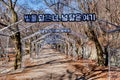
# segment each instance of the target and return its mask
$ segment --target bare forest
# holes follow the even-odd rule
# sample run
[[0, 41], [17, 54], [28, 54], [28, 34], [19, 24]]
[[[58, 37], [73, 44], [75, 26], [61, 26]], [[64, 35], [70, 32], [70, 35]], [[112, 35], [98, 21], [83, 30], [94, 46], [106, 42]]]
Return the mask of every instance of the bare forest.
[[[19, 0], [0, 0], [0, 80], [120, 80], [120, 0], [34, 0], [30, 0], [32, 4], [37, 5], [42, 5], [43, 2], [46, 8], [37, 8], [36, 10], [31, 7], [29, 7], [29, 3], [20, 3]], [[59, 15], [63, 14], [76, 13], [95, 13], [96, 17], [96, 21], [67, 22], [45, 22], [29, 23], [24, 21], [24, 15], [27, 14], [51, 14], [49, 13]], [[63, 28], [67, 28], [71, 30], [71, 33], [52, 34], [54, 33], [42, 34], [40, 32], [40, 30], [47, 29], [60, 29]], [[60, 37], [53, 41], [53, 37], [57, 37], [55, 36]]]

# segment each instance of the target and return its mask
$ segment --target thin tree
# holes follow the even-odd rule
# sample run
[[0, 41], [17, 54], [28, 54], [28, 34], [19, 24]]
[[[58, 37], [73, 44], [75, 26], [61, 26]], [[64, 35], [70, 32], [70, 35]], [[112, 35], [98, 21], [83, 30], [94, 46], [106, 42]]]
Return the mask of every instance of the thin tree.
[[[22, 56], [21, 53], [21, 43], [20, 32], [17, 31], [19, 31], [18, 25], [14, 25], [14, 30], [18, 32], [16, 34], [12, 36], [11, 37], [15, 44], [16, 54], [15, 62], [14, 65], [14, 69], [17, 69], [21, 67]], [[0, 0], [0, 1], [5, 7], [5, 8], [9, 10], [11, 15], [10, 19], [11, 23], [16, 23], [18, 20], [18, 16], [16, 10], [15, 12], [15, 8], [17, 1], [18, 0], [13, 0], [15, 1], [11, 0], [6, 1], [4, 0]]]

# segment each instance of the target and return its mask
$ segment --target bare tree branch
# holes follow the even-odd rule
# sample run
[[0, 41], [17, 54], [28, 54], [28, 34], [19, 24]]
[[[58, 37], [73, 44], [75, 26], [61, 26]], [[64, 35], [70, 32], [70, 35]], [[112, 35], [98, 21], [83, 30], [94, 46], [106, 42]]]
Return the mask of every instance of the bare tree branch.
[[0, 25], [5, 27], [9, 25], [4, 24], [0, 22]]
[[9, 8], [9, 6], [4, 0], [0, 0], [1, 3], [7, 8]]
[[8, 36], [10, 35], [2, 34], [0, 32], [0, 35], [4, 36]]
[[111, 25], [116, 27], [116, 28], [120, 27], [120, 26], [116, 25], [112, 23], [101, 19], [97, 19], [98, 21], [103, 22], [104, 22]]
[[56, 4], [48, 5], [50, 4], [46, 1], [48, 0], [44, 0], [44, 1], [49, 8], [55, 13], [57, 14], [57, 12], [51, 7], [55, 5]]
[[50, 6], [48, 2], [46, 1], [48, 0], [44, 0], [44, 1], [48, 7], [49, 6]]
[[9, 7], [10, 9], [13, 8], [12, 4], [12, 0], [9, 0]]
[[118, 31], [120, 32], [120, 28], [119, 28], [112, 30], [108, 31], [108, 33], [112, 33]]
[[119, 31], [120, 33], [120, 25], [119, 28], [113, 29], [115, 30], [110, 30], [108, 31], [101, 27], [100, 27], [104, 33], [113, 33], [117, 31]]
[[15, 8], [17, 1], [18, 0], [15, 0], [13, 6], [13, 8]]

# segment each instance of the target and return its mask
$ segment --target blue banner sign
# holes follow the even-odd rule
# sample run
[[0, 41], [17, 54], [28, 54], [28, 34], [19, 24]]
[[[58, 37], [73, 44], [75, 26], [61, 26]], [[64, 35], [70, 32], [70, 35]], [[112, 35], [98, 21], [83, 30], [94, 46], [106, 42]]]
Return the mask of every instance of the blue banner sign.
[[53, 33], [71, 33], [71, 29], [70, 28], [66, 28], [56, 29], [51, 28], [53, 29], [44, 29], [40, 30], [41, 35], [42, 34]]
[[73, 13], [69, 14], [63, 14], [59, 16], [58, 14], [25, 14], [24, 17], [24, 21], [27, 22], [75, 22], [88, 21], [95, 21], [96, 20], [96, 16], [95, 13], [91, 13], [87, 14], [83, 13], [85, 14], [77, 13], [75, 14]]

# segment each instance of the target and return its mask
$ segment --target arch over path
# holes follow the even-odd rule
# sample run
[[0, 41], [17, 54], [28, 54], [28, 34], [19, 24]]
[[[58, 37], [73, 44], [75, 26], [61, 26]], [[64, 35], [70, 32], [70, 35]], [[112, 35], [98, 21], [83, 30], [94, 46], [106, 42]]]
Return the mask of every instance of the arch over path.
[[[41, 33], [39, 29], [38, 31], [26, 37], [22, 38], [22, 40], [21, 41], [23, 46], [22, 47], [22, 52], [24, 56], [25, 52], [25, 47], [26, 49], [25, 45], [25, 41], [37, 35], [39, 35], [41, 36], [37, 38], [31, 42], [31, 51], [30, 52], [31, 58], [34, 50], [35, 47], [35, 52], [37, 55], [38, 51], [38, 49], [41, 47], [38, 47], [38, 44], [42, 44], [40, 43], [42, 42], [46, 44], [44, 40], [46, 40], [44, 39], [48, 37], [46, 36], [51, 36], [49, 35], [53, 34], [53, 33], [42, 34]], [[73, 56], [75, 60], [77, 55], [76, 50], [76, 40], [72, 38], [66, 36], [65, 33], [59, 33], [61, 34], [57, 33], [54, 33], [55, 34], [59, 34], [64, 40], [62, 40], [62, 39], [58, 41], [63, 42], [67, 45], [64, 46], [68, 45], [68, 48], [65, 47], [65, 49], [68, 49], [68, 51], [65, 50], [65, 54], [68, 55], [73, 55]], [[51, 25], [50, 25], [42, 29], [48, 29], [57, 28], [60, 29], [65, 27], [60, 24], [53, 24]], [[70, 34], [77, 36], [78, 36], [78, 34], [72, 31], [71, 32]], [[81, 36], [78, 37], [81, 38]], [[86, 39], [85, 36], [84, 39]], [[25, 60], [26, 59], [22, 60], [25, 61]], [[83, 36], [82, 37], [83, 39]], [[44, 41], [41, 41], [42, 40]]]
[[[4, 28], [6, 28], [0, 29], [1, 34], [2, 34], [6, 36], [7, 35], [8, 37], [9, 37], [15, 34], [15, 33], [17, 33], [17, 32], [21, 32], [28, 29], [36, 24], [33, 23], [33, 24], [29, 24], [28, 22], [26, 25], [24, 25], [25, 27], [21, 28], [19, 31], [10, 31], [9, 29], [14, 28], [14, 25], [19, 24], [20, 27], [22, 25], [22, 23], [24, 23], [22, 20], [19, 21]], [[38, 31], [26, 37], [21, 37], [21, 43], [22, 43], [22, 55], [24, 56], [24, 53], [25, 53], [25, 42], [28, 39], [32, 38], [33, 37], [37, 35], [40, 35], [41, 36], [44, 37], [44, 35], [41, 34], [39, 29]], [[64, 26], [62, 24], [51, 24], [42, 29], [52, 29], [52, 28], [58, 28], [59, 30], [60, 28], [64, 28]], [[73, 42], [75, 43], [75, 40], [73, 40], [65, 36], [65, 35], [61, 37], [64, 37], [64, 39], [66, 39], [67, 41], [71, 41], [71, 44]], [[72, 31], [72, 33], [69, 33], [73, 35], [77, 35], [78, 36], [77, 33], [76, 33]], [[3, 32], [9, 30], [7, 34]], [[46, 35], [49, 35], [49, 34], [46, 34]], [[8, 36], [7, 34], [9, 34]], [[26, 27], [27, 26], [27, 27]], [[26, 32], [27, 33], [27, 32]], [[80, 37], [80, 36], [79, 36]], [[68, 38], [68, 39], [67, 39]], [[70, 52], [70, 51], [69, 51]]]
[[[35, 40], [32, 42], [32, 46], [31, 47], [32, 47], [31, 53], [33, 53], [33, 47], [34, 47], [34, 43], [36, 47], [35, 48], [37, 49], [38, 42], [41, 43], [41, 39], [42, 41], [45, 42], [44, 38], [47, 36], [51, 34], [47, 34], [37, 39], [37, 40]], [[75, 43], [75, 40], [59, 34], [63, 39], [58, 39], [56, 41], [58, 40], [58, 41], [62, 41], [63, 42], [63, 41], [68, 44], [69, 42], [74, 44], [74, 48], [75, 48], [75, 45], [76, 43]], [[66, 53], [66, 54], [69, 54], [69, 53]], [[69, 50], [70, 50], [70, 47]], [[75, 52], [73, 54], [75, 53]], [[59, 43], [59, 42], [58, 42]], [[74, 51], [75, 51], [75, 50]], [[70, 52], [70, 51], [69, 51]]]

